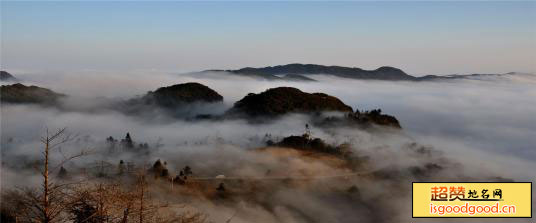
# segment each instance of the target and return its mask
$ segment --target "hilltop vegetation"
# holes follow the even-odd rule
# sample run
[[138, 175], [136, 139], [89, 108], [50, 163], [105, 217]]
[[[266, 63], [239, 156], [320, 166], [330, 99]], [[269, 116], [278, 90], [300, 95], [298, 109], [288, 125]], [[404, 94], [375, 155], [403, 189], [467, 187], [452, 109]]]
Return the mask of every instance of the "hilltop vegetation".
[[129, 115], [142, 116], [157, 116], [160, 114], [165, 114], [168, 116], [176, 118], [187, 118], [206, 115], [202, 112], [208, 108], [202, 109], [205, 107], [212, 104], [221, 104], [224, 97], [214, 90], [206, 86], [199, 83], [189, 82], [191, 83], [183, 83], [159, 88], [154, 91], [150, 91], [142, 96], [133, 98], [123, 102], [116, 106], [115, 108]]
[[219, 102], [223, 101], [223, 97], [218, 93], [212, 89], [204, 85], [197, 83], [190, 82], [190, 83], [177, 84], [171, 86], [158, 88], [155, 92], [151, 91], [141, 98], [142, 103], [152, 105], [156, 105], [168, 108], [173, 108], [190, 103], [199, 102], [204, 102], [208, 103]]
[[280, 87], [270, 89], [258, 94], [250, 93], [242, 99], [235, 103], [233, 108], [228, 112], [232, 114], [244, 114], [253, 117], [261, 116], [270, 117], [291, 113], [309, 113], [330, 111], [347, 112], [352, 112], [352, 108], [337, 98], [323, 93], [309, 93], [303, 92], [298, 89], [289, 87]]
[[18, 83], [11, 85], [2, 85], [0, 88], [1, 95], [0, 100], [3, 103], [34, 103], [46, 105], [52, 105], [57, 103], [60, 98], [65, 97], [64, 94], [57, 93], [53, 91], [48, 89], [35, 86], [26, 86], [22, 84]]
[[[387, 126], [397, 128], [401, 128], [397, 119], [393, 116], [382, 114], [381, 109], [360, 112], [357, 108], [354, 113], [352, 107], [343, 103], [339, 98], [322, 93], [309, 93], [303, 92], [298, 89], [289, 87], [280, 87], [267, 90], [258, 94], [251, 93], [235, 103], [233, 107], [227, 112], [226, 116], [237, 117], [242, 117], [256, 120], [261, 119], [270, 119], [279, 117], [286, 114], [298, 113], [311, 115], [312, 119], [314, 125], [325, 127], [350, 126], [351, 127], [367, 127], [373, 124], [383, 126]], [[343, 116], [324, 116], [320, 114], [325, 112], [336, 112], [343, 113]]]
[[357, 110], [353, 113], [347, 113], [343, 116], [332, 116], [319, 119], [315, 119], [315, 125], [326, 127], [339, 127], [343, 126], [356, 127], [369, 127], [374, 124], [376, 125], [385, 126], [396, 128], [402, 128], [399, 122], [394, 116], [383, 114], [381, 109], [374, 109], [369, 111], [361, 111]]

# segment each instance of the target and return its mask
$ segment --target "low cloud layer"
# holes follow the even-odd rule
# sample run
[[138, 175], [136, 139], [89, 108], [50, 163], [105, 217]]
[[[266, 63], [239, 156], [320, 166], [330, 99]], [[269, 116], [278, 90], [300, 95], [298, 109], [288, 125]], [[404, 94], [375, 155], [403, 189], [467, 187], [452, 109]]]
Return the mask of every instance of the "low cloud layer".
[[[323, 92], [337, 97], [355, 109], [366, 110], [381, 108], [383, 112], [395, 116], [404, 128], [402, 132], [383, 131], [377, 132], [343, 128], [334, 130], [312, 129], [313, 135], [333, 144], [350, 143], [354, 152], [370, 159], [366, 173], [388, 169], [405, 169], [431, 162], [439, 163], [450, 169], [439, 174], [439, 179], [455, 179], [459, 175], [478, 180], [500, 177], [523, 181], [534, 181], [536, 133], [536, 104], [532, 102], [536, 95], [536, 75], [505, 76], [481, 79], [434, 82], [395, 82], [347, 80], [318, 75], [313, 77], [320, 82], [274, 82], [227, 75], [223, 73], [209, 73], [202, 76], [153, 72], [111, 73], [80, 72], [75, 74], [31, 74], [19, 75], [23, 81], [73, 96], [64, 102], [69, 109], [45, 108], [34, 105], [2, 105], [1, 118], [2, 162], [8, 164], [2, 168], [2, 187], [11, 187], [37, 180], [31, 170], [20, 171], [24, 163], [39, 158], [39, 138], [47, 127], [51, 129], [67, 127], [69, 132], [79, 135], [78, 140], [65, 146], [65, 150], [84, 148], [102, 149], [105, 137], [123, 138], [128, 131], [136, 142], [146, 142], [157, 149], [147, 157], [135, 157], [128, 154], [119, 154], [113, 157], [96, 154], [76, 163], [70, 163], [71, 167], [94, 164], [99, 160], [115, 164], [121, 159], [143, 163], [161, 159], [167, 161], [172, 172], [189, 164], [198, 175], [212, 177], [222, 174], [229, 176], [261, 176], [269, 170], [273, 172], [288, 170], [301, 174], [314, 173], [318, 175], [344, 174], [348, 171], [327, 160], [311, 160], [299, 154], [280, 154], [276, 151], [254, 152], [250, 149], [264, 146], [264, 136], [269, 134], [276, 139], [291, 135], [301, 135], [308, 118], [301, 115], [290, 115], [269, 123], [253, 125], [244, 120], [202, 121], [195, 122], [169, 119], [151, 119], [129, 116], [109, 109], [98, 109], [102, 104], [139, 95], [157, 88], [185, 82], [199, 82], [219, 92], [224, 98], [224, 103], [212, 108], [214, 114], [221, 113], [250, 92], [257, 93], [273, 87], [284, 86], [296, 87], [306, 92]], [[302, 187], [280, 187], [268, 198], [257, 197], [230, 205], [178, 198], [164, 198], [192, 204], [196, 209], [209, 213], [211, 219], [225, 219], [237, 214], [232, 222], [309, 222], [313, 219], [322, 222], [332, 222], [336, 219], [350, 222], [358, 218], [371, 222], [406, 222], [411, 220], [411, 211], [407, 204], [409, 197], [400, 197], [388, 203], [384, 197], [393, 195], [392, 189], [409, 190], [413, 177], [401, 176], [399, 180], [346, 181], [330, 188], [324, 181], [317, 181]], [[361, 199], [345, 195], [322, 197], [326, 189], [343, 191], [354, 185], [363, 191]], [[416, 157], [411, 148], [412, 143], [433, 148], [434, 154], [432, 159]], [[361, 200], [378, 200], [377, 207]], [[386, 216], [378, 215], [380, 208], [386, 208]]]

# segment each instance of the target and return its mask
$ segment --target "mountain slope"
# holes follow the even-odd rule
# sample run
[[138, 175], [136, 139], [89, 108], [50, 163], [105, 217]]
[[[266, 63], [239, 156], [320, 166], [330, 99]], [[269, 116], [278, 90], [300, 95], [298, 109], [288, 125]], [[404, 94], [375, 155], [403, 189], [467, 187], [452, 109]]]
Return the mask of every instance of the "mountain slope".
[[337, 98], [323, 93], [309, 93], [303, 92], [298, 89], [289, 87], [279, 87], [270, 89], [258, 94], [250, 93], [242, 99], [234, 104], [233, 108], [228, 112], [237, 114], [241, 113], [250, 116], [264, 116], [271, 117], [288, 113], [306, 113], [328, 111], [353, 112], [352, 108]]
[[5, 103], [26, 103], [49, 104], [55, 104], [61, 97], [65, 97], [65, 94], [60, 94], [48, 89], [35, 86], [26, 86], [22, 84], [19, 83], [11, 85], [2, 85], [0, 88], [1, 95], [0, 96], [0, 102]]
[[182, 104], [186, 103], [201, 102], [221, 102], [223, 99], [223, 97], [215, 91], [208, 87], [204, 85], [197, 83], [190, 82], [192, 83], [186, 83], [174, 85], [166, 87], [162, 87], [153, 92], [149, 92], [144, 98], [147, 100], [153, 101], [157, 104], [164, 107], [171, 107]]
[[12, 75], [9, 73], [5, 71], [0, 71], [0, 81], [17, 81], [17, 78], [16, 78]]
[[223, 96], [212, 89], [204, 85], [197, 83], [191, 82], [189, 83], [183, 83], [165, 87], [161, 87], [154, 91], [150, 91], [142, 97], [134, 98], [128, 101], [131, 107], [137, 105], [144, 106], [156, 106], [169, 109], [175, 109], [183, 106], [189, 104], [198, 102], [205, 103], [219, 102], [223, 101]]

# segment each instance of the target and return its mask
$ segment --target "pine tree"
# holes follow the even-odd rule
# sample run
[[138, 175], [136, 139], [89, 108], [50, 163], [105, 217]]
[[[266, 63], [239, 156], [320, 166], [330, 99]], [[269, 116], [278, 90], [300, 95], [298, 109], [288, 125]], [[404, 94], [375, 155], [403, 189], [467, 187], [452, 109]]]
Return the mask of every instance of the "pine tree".
[[127, 148], [130, 149], [134, 148], [134, 143], [128, 131], [125, 138], [125, 139], [122, 140], [123, 145]]
[[58, 177], [61, 178], [65, 178], [67, 175], [67, 170], [62, 166], [61, 166], [59, 171], [58, 173]]
[[122, 160], [120, 160], [118, 167], [118, 175], [123, 175], [124, 173], [125, 168], [124, 163], [124, 161]]
[[225, 192], [225, 187], [223, 182], [221, 183], [220, 183], [218, 187], [215, 189], [219, 192]]

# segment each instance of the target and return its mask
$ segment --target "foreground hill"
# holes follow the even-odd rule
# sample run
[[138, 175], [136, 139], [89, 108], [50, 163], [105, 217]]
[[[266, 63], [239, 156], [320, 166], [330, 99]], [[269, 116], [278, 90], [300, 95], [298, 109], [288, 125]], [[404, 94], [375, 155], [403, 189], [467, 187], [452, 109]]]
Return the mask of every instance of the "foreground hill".
[[307, 93], [295, 88], [287, 87], [279, 87], [270, 89], [258, 94], [251, 93], [239, 101], [235, 103], [233, 107], [229, 112], [235, 114], [242, 113], [251, 116], [276, 116], [288, 113], [306, 113], [328, 111], [351, 112], [353, 111], [351, 107], [345, 104], [337, 98], [323, 93]]
[[26, 86], [22, 84], [18, 83], [11, 85], [1, 85], [1, 94], [0, 101], [3, 103], [27, 103], [50, 104], [55, 104], [60, 98], [66, 95], [58, 93], [48, 89], [35, 86]]

